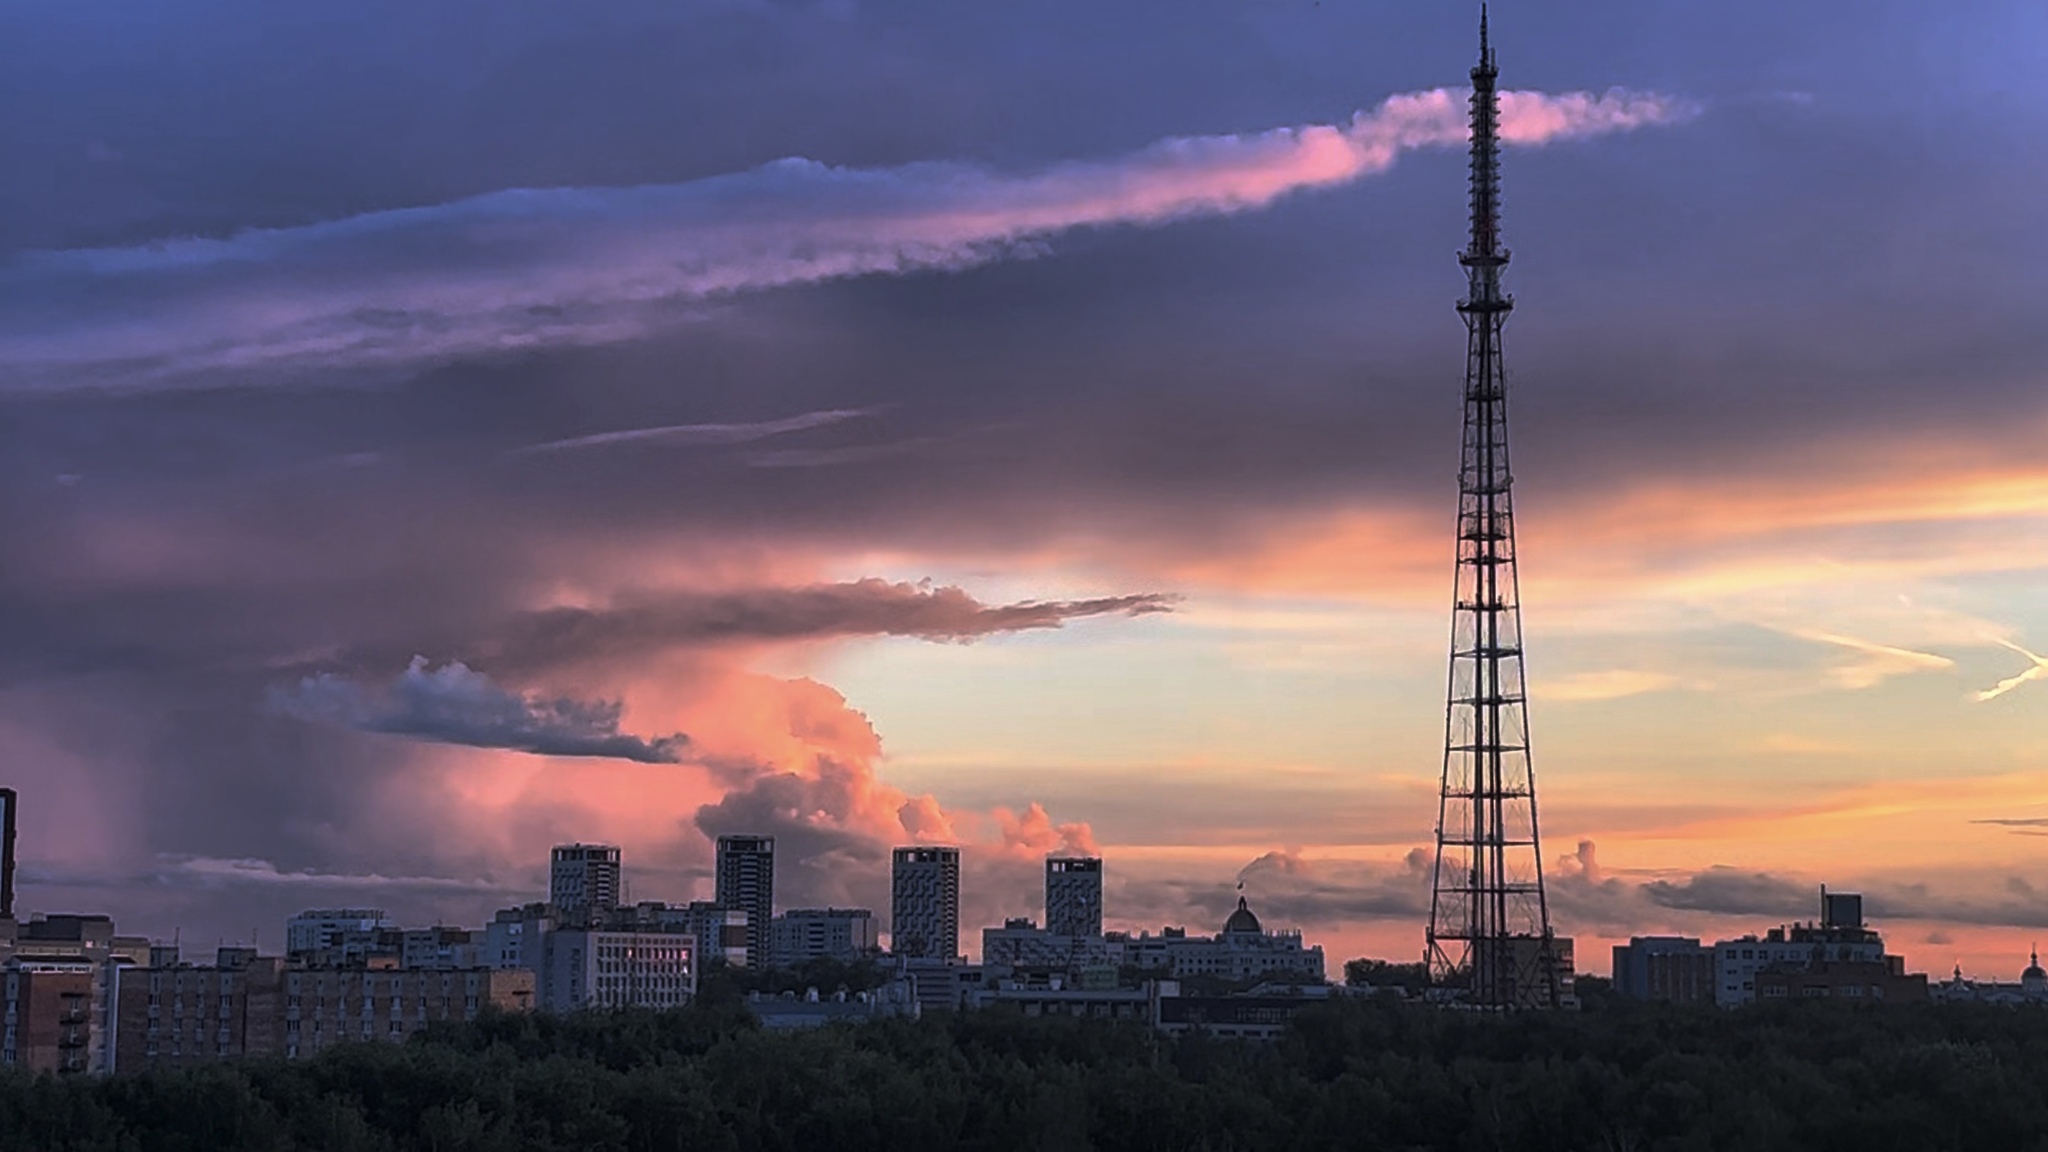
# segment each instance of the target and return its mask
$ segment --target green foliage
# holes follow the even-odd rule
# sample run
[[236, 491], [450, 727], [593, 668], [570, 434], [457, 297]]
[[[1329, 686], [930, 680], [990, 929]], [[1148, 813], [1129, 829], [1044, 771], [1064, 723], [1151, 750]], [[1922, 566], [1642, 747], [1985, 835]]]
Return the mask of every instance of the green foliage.
[[246, 1152], [300, 1149], [372, 1152], [773, 1150], [1042, 1149], [1346, 1149], [1579, 1151], [2048, 1149], [2048, 1013], [1973, 1006], [1861, 1007], [1795, 1002], [1735, 1012], [1610, 1002], [1603, 1012], [1489, 1017], [1383, 1000], [1352, 1000], [1308, 1008], [1281, 1042], [1259, 1046], [1192, 1037], [1167, 1043], [1135, 1025], [985, 1012], [784, 1034], [762, 1031], [736, 1006], [578, 1017], [498, 1016], [430, 1030], [405, 1046], [345, 1045], [306, 1062], [255, 1060], [100, 1081], [0, 1074], [0, 1152]]
[[1430, 984], [1428, 969], [1424, 963], [1399, 963], [1367, 958], [1347, 960], [1344, 966], [1344, 983], [1352, 987], [1370, 986], [1376, 988], [1401, 988], [1414, 995], [1420, 995]]

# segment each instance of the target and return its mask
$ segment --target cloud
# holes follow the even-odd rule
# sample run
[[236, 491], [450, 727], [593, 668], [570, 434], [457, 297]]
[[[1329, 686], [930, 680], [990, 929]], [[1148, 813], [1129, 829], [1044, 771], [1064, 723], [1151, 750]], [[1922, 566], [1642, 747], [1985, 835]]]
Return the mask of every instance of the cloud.
[[288, 869], [264, 859], [162, 856], [155, 867], [145, 871], [113, 873], [25, 865], [20, 872], [24, 885], [85, 889], [153, 887], [245, 888], [249, 887], [376, 891], [400, 889], [410, 892], [504, 893], [507, 889], [491, 881], [472, 878], [386, 874], [374, 872], [346, 873], [306, 869]]
[[[169, 239], [144, 247], [51, 251], [22, 255], [0, 272], [0, 389], [29, 390], [248, 379], [319, 370], [407, 370], [460, 358], [624, 341], [652, 331], [674, 315], [674, 303], [856, 276], [959, 269], [1034, 250], [1045, 239], [1074, 228], [1154, 224], [1259, 209], [1297, 190], [1343, 184], [1390, 168], [1405, 150], [1461, 144], [1466, 136], [1464, 91], [1439, 89], [1394, 96], [1343, 124], [1306, 125], [1255, 134], [1173, 138], [1113, 160], [1065, 162], [1022, 176], [945, 161], [863, 170], [789, 158], [743, 173], [668, 185], [504, 190], [437, 205], [381, 211], [293, 228], [249, 230], [224, 239]], [[1520, 145], [1579, 139], [1684, 119], [1695, 109], [1668, 96], [1616, 90], [1603, 94], [1503, 93], [1502, 139]]]
[[1534, 690], [1537, 696], [1553, 700], [1571, 702], [1604, 701], [1665, 690], [1680, 684], [1679, 678], [1667, 673], [1643, 670], [1616, 669], [1576, 673], [1547, 680]]
[[1834, 633], [1796, 629], [1792, 634], [1808, 640], [1829, 644], [1858, 653], [1862, 659], [1831, 669], [1830, 675], [1842, 687], [1853, 690], [1875, 686], [1891, 676], [1918, 671], [1953, 668], [1955, 661], [1942, 656], [1877, 643]]
[[498, 639], [486, 642], [492, 656], [519, 666], [541, 666], [644, 654], [675, 647], [737, 642], [790, 641], [869, 635], [893, 635], [940, 641], [966, 641], [1000, 633], [1062, 627], [1068, 620], [1105, 615], [1139, 616], [1170, 611], [1175, 597], [1151, 593], [1068, 601], [1022, 601], [1005, 605], [984, 604], [959, 587], [869, 579], [801, 587], [627, 597], [603, 608], [561, 607], [529, 613], [510, 622]]
[[1753, 872], [1717, 865], [1677, 882], [1658, 880], [1642, 884], [1642, 891], [1652, 903], [1667, 909], [1725, 915], [1792, 915], [1811, 910], [1817, 898], [1810, 886], [1765, 872]]
[[273, 690], [269, 697], [274, 708], [297, 718], [441, 743], [519, 751], [549, 756], [614, 758], [647, 763], [675, 763], [689, 740], [680, 733], [651, 739], [620, 732], [620, 703], [534, 696], [507, 690], [459, 661], [431, 669], [425, 657], [417, 656], [388, 688], [372, 689], [339, 674], [325, 673], [305, 678], [294, 688]]
[[687, 446], [740, 444], [794, 432], [827, 426], [871, 415], [875, 409], [832, 409], [811, 412], [776, 420], [751, 423], [714, 423], [661, 426], [614, 431], [545, 442], [516, 450], [518, 454], [546, 453], [629, 444], [649, 444]]

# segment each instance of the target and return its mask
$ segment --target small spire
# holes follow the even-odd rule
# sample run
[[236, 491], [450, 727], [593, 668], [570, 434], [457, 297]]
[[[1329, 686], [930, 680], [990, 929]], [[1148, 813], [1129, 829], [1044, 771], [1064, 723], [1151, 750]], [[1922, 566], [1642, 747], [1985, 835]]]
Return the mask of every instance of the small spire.
[[1482, 67], [1491, 65], [1491, 56], [1489, 47], [1488, 8], [1487, 4], [1482, 3], [1482, 9], [1480, 27], [1480, 63]]

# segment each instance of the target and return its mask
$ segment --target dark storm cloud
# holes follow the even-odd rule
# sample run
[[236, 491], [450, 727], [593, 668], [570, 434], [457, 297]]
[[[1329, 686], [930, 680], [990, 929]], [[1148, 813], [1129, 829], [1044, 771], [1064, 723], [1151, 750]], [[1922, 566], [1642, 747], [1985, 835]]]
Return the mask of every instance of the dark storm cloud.
[[1665, 909], [1702, 912], [1720, 915], [1792, 915], [1811, 910], [1816, 899], [1810, 886], [1768, 873], [1747, 871], [1727, 866], [1716, 866], [1676, 882], [1657, 879], [1641, 886], [1650, 902]]
[[[564, 585], [610, 593], [632, 583], [634, 550], [664, 548], [745, 570], [750, 549], [1005, 555], [1078, 540], [1230, 552], [1244, 528], [1293, 511], [1361, 500], [1447, 507], [1460, 355], [1461, 161], [1420, 155], [1384, 178], [1225, 221], [1072, 236], [1050, 254], [953, 275], [862, 281], [701, 304], [655, 338], [596, 348], [516, 351], [358, 390], [5, 400], [0, 428], [0, 659], [7, 762], [37, 805], [73, 786], [140, 814], [107, 836], [121, 875], [180, 874], [159, 858], [267, 860], [283, 875], [479, 876], [495, 862], [448, 840], [431, 813], [393, 813], [373, 800], [439, 750], [265, 712], [265, 690], [312, 667], [386, 676], [415, 651], [466, 659], [510, 684], [488, 651], [533, 627], [533, 658], [584, 651], [523, 615]], [[799, 155], [853, 170], [945, 160], [1008, 176], [1178, 138], [1332, 122], [1386, 94], [1460, 83], [1470, 55], [1470, 13], [1407, 3], [1071, 2], [1000, 6], [882, 0], [856, 5], [373, 1], [327, 9], [249, 0], [12, 6], [0, 19], [0, 173], [0, 251], [125, 248], [456, 204], [504, 190], [684, 185]], [[1507, 158], [1518, 458], [1531, 507], [1687, 464], [1738, 475], [1774, 448], [1867, 429], [2018, 430], [2039, 400], [2035, 340], [2041, 236], [2023, 228], [2042, 182], [2031, 114], [2006, 85], [2033, 82], [2019, 4], [1966, 3], [1938, 18], [1914, 3], [1655, 5], [1600, 0], [1495, 13], [1508, 83], [1550, 91], [1628, 86], [1700, 96], [1712, 111], [1682, 130]], [[1003, 608], [880, 603], [830, 609], [798, 589], [722, 603], [618, 603], [687, 639], [719, 634], [714, 608], [766, 623], [728, 637], [947, 633]], [[96, 895], [143, 930], [247, 931], [241, 896]], [[515, 451], [639, 429], [746, 428], [855, 409], [874, 413], [739, 444], [702, 431], [635, 441], [651, 450]], [[1400, 875], [1298, 882], [1302, 906], [1401, 915]], [[806, 798], [742, 779], [718, 826], [795, 811]], [[560, 828], [518, 813], [506, 841], [543, 847]], [[636, 650], [605, 609], [589, 652]], [[375, 337], [399, 317], [364, 311], [351, 321]], [[73, 300], [68, 325], [121, 301]], [[1205, 910], [1226, 910], [1235, 893], [1210, 884]], [[818, 832], [820, 858], [858, 851]]]
[[295, 687], [274, 689], [268, 697], [273, 708], [302, 720], [341, 725], [371, 732], [472, 747], [506, 749], [548, 756], [611, 758], [649, 763], [676, 763], [689, 740], [682, 733], [650, 738], [620, 732], [621, 703], [545, 697], [508, 690], [457, 661], [432, 669], [424, 657], [417, 657], [390, 685], [368, 686], [331, 672], [304, 678]]

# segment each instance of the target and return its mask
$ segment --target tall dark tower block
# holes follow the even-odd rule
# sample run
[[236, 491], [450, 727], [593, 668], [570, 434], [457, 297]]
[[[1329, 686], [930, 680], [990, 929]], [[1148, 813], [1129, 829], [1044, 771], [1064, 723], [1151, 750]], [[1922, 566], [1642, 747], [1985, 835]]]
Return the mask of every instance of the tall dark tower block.
[[1045, 862], [1045, 896], [1046, 930], [1054, 936], [1096, 937], [1102, 935], [1102, 859], [1098, 857], [1050, 857]]
[[14, 889], [16, 854], [17, 794], [13, 789], [0, 788], [0, 919], [12, 918], [14, 914]]
[[722, 835], [717, 838], [715, 882], [715, 902], [728, 910], [744, 911], [747, 915], [746, 934], [749, 967], [764, 968], [770, 965], [772, 922], [774, 904], [775, 840], [770, 836], [742, 835]]
[[1502, 1010], [1559, 1003], [1558, 946], [1550, 930], [1542, 874], [1534, 778], [1528, 735], [1501, 333], [1513, 303], [1499, 283], [1510, 254], [1499, 244], [1498, 73], [1482, 9], [1479, 64], [1471, 70], [1470, 244], [1459, 257], [1468, 277], [1467, 297], [1457, 305], [1468, 329], [1456, 568], [1447, 715], [1432, 903], [1425, 958], [1438, 984], [1462, 989], [1467, 1004]]

